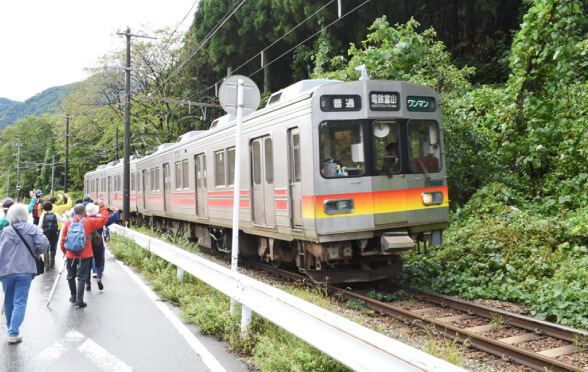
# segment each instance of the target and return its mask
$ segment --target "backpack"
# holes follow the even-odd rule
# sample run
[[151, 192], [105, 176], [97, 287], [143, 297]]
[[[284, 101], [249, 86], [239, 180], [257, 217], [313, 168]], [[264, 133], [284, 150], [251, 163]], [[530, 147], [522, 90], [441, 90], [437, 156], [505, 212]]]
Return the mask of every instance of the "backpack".
[[96, 230], [92, 232], [89, 237], [91, 241], [92, 247], [95, 248], [100, 247], [104, 245], [101, 234]]
[[43, 221], [43, 225], [42, 227], [44, 235], [48, 237], [53, 237], [57, 235], [58, 229], [57, 219], [55, 214], [52, 212], [47, 212], [44, 217]]
[[43, 206], [42, 202], [39, 201], [34, 204], [34, 205], [32, 213], [34, 218], [38, 218], [42, 215], [43, 211]]
[[65, 242], [65, 246], [66, 250], [71, 252], [78, 253], [84, 250], [86, 246], [88, 239], [86, 236], [84, 227], [82, 222], [86, 219], [85, 217], [78, 221], [73, 220], [69, 227]]

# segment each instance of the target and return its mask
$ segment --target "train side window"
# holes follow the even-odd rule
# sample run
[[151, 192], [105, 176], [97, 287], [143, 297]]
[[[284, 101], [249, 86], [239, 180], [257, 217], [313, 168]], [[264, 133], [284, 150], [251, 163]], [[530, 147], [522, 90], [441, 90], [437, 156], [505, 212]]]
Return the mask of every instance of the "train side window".
[[224, 186], [225, 184], [225, 161], [224, 150], [220, 151], [215, 152], [215, 186]]
[[269, 184], [273, 184], [273, 156], [272, 139], [267, 137], [264, 141], [265, 157], [265, 171], [266, 183]]
[[292, 180], [295, 182], [301, 182], [300, 159], [300, 137], [299, 133], [293, 133], [291, 141], [292, 151], [292, 173], [293, 171]]
[[257, 185], [261, 184], [261, 167], [260, 169], [261, 161], [261, 149], [260, 142], [258, 141], [254, 141], [253, 144], [252, 154], [253, 158], [253, 165], [252, 163], [253, 171], [253, 180], [255, 185]]
[[410, 170], [414, 173], [423, 173], [436, 172], [440, 171], [440, 164], [441, 152], [439, 142], [439, 127], [436, 121], [430, 120], [411, 120], [408, 124], [410, 166]]
[[319, 143], [320, 153], [321, 175], [326, 178], [344, 177], [351, 176], [360, 176], [365, 173], [364, 146], [362, 127], [360, 121], [330, 121], [319, 124]]
[[186, 189], [189, 188], [189, 169], [188, 160], [186, 159], [182, 161], [182, 188]]
[[160, 172], [159, 168], [156, 168], [155, 171], [155, 190], [160, 190]]
[[235, 148], [233, 147], [234, 148], [230, 148], [227, 150], [228, 158], [228, 162], [227, 166], [228, 170], [228, 181], [227, 185], [232, 185], [234, 184], [235, 172]]
[[179, 161], [177, 162], [175, 162], [175, 189], [181, 189], [182, 177], [181, 170], [182, 172], [181, 164]]

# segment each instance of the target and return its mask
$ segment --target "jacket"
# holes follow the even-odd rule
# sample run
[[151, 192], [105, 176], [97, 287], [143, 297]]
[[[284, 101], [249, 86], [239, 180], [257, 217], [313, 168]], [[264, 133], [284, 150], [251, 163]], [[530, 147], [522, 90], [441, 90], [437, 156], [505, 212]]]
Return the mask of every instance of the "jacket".
[[8, 275], [19, 274], [29, 274], [36, 275], [37, 271], [36, 263], [26, 246], [14, 230], [15, 227], [28, 243], [34, 254], [38, 255], [44, 253], [49, 245], [49, 242], [42, 232], [33, 224], [26, 222], [17, 222], [5, 228], [0, 234], [0, 278]]
[[[108, 220], [105, 226], [100, 228], [97, 230], [100, 235], [102, 239], [102, 245], [92, 248], [96, 248], [104, 246], [104, 240], [103, 235], [104, 227], [107, 227], [111, 225], [117, 221], [119, 217], [120, 211], [121, 210], [116, 210], [113, 214], [109, 216]], [[90, 218], [98, 218], [101, 216], [99, 215], [91, 215], [87, 217]]]
[[[53, 207], [53, 212], [60, 215], [69, 211], [72, 207], [73, 201], [72, 203], [72, 198], [67, 198], [67, 202], [64, 204], [60, 205], [54, 204]], [[58, 218], [58, 230], [62, 230], [62, 222], [66, 222], [64, 221], [60, 221]]]
[[[100, 211], [100, 218], [87, 218], [83, 221], [84, 231], [87, 238], [94, 231], [105, 226], [108, 220], [109, 213], [107, 207], [102, 207]], [[79, 255], [74, 254], [74, 252], [66, 251], [65, 246], [65, 239], [66, 239], [69, 227], [73, 221], [78, 221], [82, 219], [82, 216], [77, 215], [73, 219], [68, 221], [64, 224], [61, 236], [60, 245], [62, 251], [68, 259], [79, 258]], [[88, 239], [85, 247], [81, 254], [81, 259], [93, 257], [93, 252], [90, 238]]]

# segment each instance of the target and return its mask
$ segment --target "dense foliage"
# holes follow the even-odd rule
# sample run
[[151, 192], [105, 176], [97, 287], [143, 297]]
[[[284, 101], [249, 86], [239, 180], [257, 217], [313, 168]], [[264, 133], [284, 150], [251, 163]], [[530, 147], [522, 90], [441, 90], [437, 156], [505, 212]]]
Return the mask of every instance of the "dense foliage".
[[54, 113], [59, 111], [62, 101], [69, 93], [70, 85], [54, 87], [45, 90], [28, 99], [24, 102], [18, 102], [0, 98], [0, 129], [13, 125], [19, 120], [29, 116], [40, 116], [47, 113]]

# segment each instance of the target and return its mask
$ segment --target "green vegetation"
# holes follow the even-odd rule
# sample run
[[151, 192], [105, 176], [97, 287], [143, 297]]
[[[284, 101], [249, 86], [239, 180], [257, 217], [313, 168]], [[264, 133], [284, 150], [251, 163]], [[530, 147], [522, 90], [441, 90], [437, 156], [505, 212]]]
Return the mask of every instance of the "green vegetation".
[[[110, 248], [117, 258], [133, 266], [144, 274], [162, 299], [182, 308], [184, 320], [195, 324], [202, 333], [215, 336], [227, 342], [228, 347], [245, 357], [262, 371], [348, 371], [346, 367], [310, 346], [296, 337], [254, 314], [252, 320], [248, 337], [241, 337], [240, 322], [241, 313], [239, 305], [234, 316], [230, 316], [230, 299], [189, 274], [185, 274], [182, 283], [176, 279], [176, 267], [159, 258], [127, 239], [121, 238], [116, 235], [112, 235]], [[324, 291], [320, 289], [313, 290], [300, 287], [295, 289], [296, 294], [314, 302], [324, 303], [326, 299]]]

